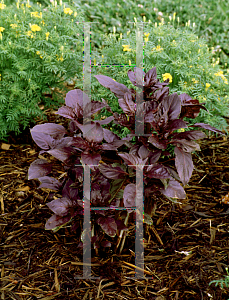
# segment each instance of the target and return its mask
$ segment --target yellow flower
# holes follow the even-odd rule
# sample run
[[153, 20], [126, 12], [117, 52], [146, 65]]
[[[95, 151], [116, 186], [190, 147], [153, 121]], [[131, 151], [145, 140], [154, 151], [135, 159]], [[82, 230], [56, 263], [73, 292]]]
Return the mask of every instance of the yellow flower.
[[70, 8], [64, 8], [64, 13], [67, 14], [71, 15], [73, 12]]
[[130, 45], [121, 45], [124, 47], [123, 50], [124, 51], [131, 51], [130, 47], [129, 49]]
[[32, 31], [34, 32], [42, 30], [41, 29], [41, 27], [35, 24], [34, 24], [30, 26]]
[[222, 76], [223, 75], [223, 71], [219, 71], [219, 72], [213, 74], [216, 76]]
[[57, 55], [57, 60], [59, 61], [63, 61], [63, 56], [61, 55], [60, 59], [57, 54], [56, 57]]
[[155, 49], [154, 47], [152, 51], [156, 50], [157, 51], [162, 51], [164, 49], [159, 46], [161, 45], [157, 45], [157, 47]]
[[194, 78], [192, 78], [193, 83], [195, 84], [199, 82], [199, 81]]
[[179, 130], [178, 128], [178, 132], [185, 132], [185, 129], [184, 128], [180, 128]]
[[75, 18], [77, 16], [77, 12], [75, 12], [74, 15]]
[[218, 76], [222, 78], [223, 81], [224, 79], [224, 83], [227, 84], [228, 84], [228, 82], [227, 78], [223, 75], [223, 71], [219, 71], [219, 72], [213, 74], [216, 76]]
[[17, 26], [17, 24], [11, 24], [9, 25], [13, 28], [16, 28]]
[[48, 38], [50, 34], [51, 33], [47, 32], [45, 33], [46, 37], [46, 40], [48, 40]]
[[32, 5], [26, 4], [26, 7], [30, 8], [31, 6]]
[[45, 23], [43, 19], [41, 22], [43, 25], [43, 27]]
[[211, 85], [212, 84], [206, 83], [206, 88], [208, 89]]
[[0, 32], [2, 32], [6, 29], [4, 27], [0, 27]]
[[144, 33], [144, 34], [147, 38], [150, 34], [151, 33]]
[[41, 11], [39, 16], [37, 11], [35, 12], [31, 12], [31, 18], [33, 16], [38, 18], [42, 18], [42, 14]]
[[149, 40], [147, 36], [145, 39], [145, 42], [149, 42], [147, 41]]
[[162, 74], [163, 78], [164, 81], [169, 78], [169, 83], [173, 82], [172, 81], [172, 77], [170, 73], [164, 73], [166, 74]]
[[0, 9], [3, 9], [7, 6], [5, 4], [1, 3], [0, 4]]

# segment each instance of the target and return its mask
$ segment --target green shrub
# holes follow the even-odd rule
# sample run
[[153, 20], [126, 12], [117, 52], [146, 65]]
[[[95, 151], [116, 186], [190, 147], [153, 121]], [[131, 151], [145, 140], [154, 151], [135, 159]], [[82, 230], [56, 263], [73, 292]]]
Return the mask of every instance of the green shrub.
[[46, 107], [50, 107], [51, 103], [55, 107], [59, 106], [60, 102], [64, 101], [57, 93], [53, 93], [53, 99], [50, 103], [50, 97], [44, 97], [44, 94], [51, 94], [55, 87], [62, 87], [64, 82], [75, 76], [82, 73], [83, 65], [83, 23], [76, 23], [84, 20], [82, 12], [74, 10], [73, 6], [55, 5], [55, 4], [44, 9], [41, 5], [33, 5], [16, 3], [10, 6], [6, 6], [1, 2], [0, 11], [0, 140], [4, 139], [10, 131], [15, 131], [16, 134], [20, 133], [20, 127], [25, 127], [38, 116], [44, 116], [38, 105], [41, 101]]
[[[128, 28], [128, 22], [133, 22], [135, 17], [138, 21], [142, 21], [142, 17], [145, 16], [147, 21], [150, 20], [154, 23], [160, 21], [163, 16], [166, 22], [170, 21], [174, 22], [176, 26], [184, 27], [186, 25], [195, 23], [195, 27], [196, 33], [199, 37], [206, 38], [209, 46], [214, 53], [216, 60], [219, 56], [223, 68], [225, 63], [229, 64], [228, 29], [229, 31], [229, 4], [228, 0], [215, 1], [199, 0], [184, 0], [180, 1], [176, 0], [158, 0], [156, 1], [146, 0], [141, 4], [134, 0], [116, 0], [106, 1], [106, 7], [101, 0], [86, 1], [82, 0], [76, 2], [81, 6], [85, 13], [85, 17], [92, 22], [99, 22], [99, 24], [94, 24], [92, 37], [93, 43], [97, 46], [101, 46], [101, 42], [99, 38], [100, 32], [108, 33], [112, 31], [114, 25], [118, 34], [124, 31]], [[179, 22], [177, 25], [177, 16], [179, 18]], [[174, 12], [175, 14], [173, 19]]]
[[[184, 93], [189, 94], [193, 99], [197, 99], [201, 102], [205, 102], [209, 113], [203, 110], [195, 121], [207, 123], [220, 129], [225, 130], [227, 126], [226, 119], [222, 116], [228, 116], [229, 112], [228, 103], [228, 82], [227, 77], [219, 67], [218, 63], [212, 64], [211, 61], [212, 56], [204, 39], [200, 39], [188, 28], [180, 29], [176, 29], [170, 24], [165, 25], [161, 23], [156, 28], [154, 24], [148, 23], [144, 30], [144, 68], [149, 69], [156, 66], [158, 77], [161, 81], [168, 76], [172, 75], [172, 81], [169, 86], [171, 93], [177, 92], [178, 95]], [[118, 99], [108, 91], [106, 95], [93, 77], [93, 75], [98, 73], [109, 76], [121, 83], [125, 84], [129, 88], [134, 87], [126, 75], [126, 68], [133, 70], [136, 60], [136, 33], [135, 28], [122, 34], [122, 39], [119, 34], [110, 34], [104, 36], [105, 40], [101, 50], [92, 50], [92, 61], [98, 66], [92, 69], [92, 95], [96, 91], [95, 101], [105, 97], [112, 109], [116, 110], [118, 106]], [[121, 67], [116, 66], [106, 67], [106, 65], [116, 65], [125, 65]], [[108, 115], [103, 109], [101, 113]], [[128, 44], [130, 47], [123, 47]], [[81, 89], [80, 84], [76, 85]], [[99, 66], [101, 63], [103, 67]]]

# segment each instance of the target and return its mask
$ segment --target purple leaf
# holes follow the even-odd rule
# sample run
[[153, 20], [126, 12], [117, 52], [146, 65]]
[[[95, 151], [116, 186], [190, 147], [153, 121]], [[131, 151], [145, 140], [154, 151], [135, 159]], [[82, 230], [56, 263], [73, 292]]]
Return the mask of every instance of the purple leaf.
[[125, 141], [121, 140], [119, 140], [112, 143], [108, 143], [110, 144], [105, 143], [100, 146], [99, 145], [99, 149], [104, 150], [117, 150], [117, 148], [123, 145], [124, 143], [125, 145]]
[[171, 178], [171, 176], [167, 169], [164, 165], [156, 163], [156, 164], [147, 167], [147, 168], [145, 173], [147, 177], [152, 178], [160, 179], [164, 179]]
[[153, 122], [155, 117], [154, 118], [154, 113], [151, 111], [147, 112], [144, 116], [144, 122], [148, 123], [146, 122], [150, 123]]
[[204, 123], [196, 123], [196, 124], [189, 126], [192, 127], [200, 127], [204, 129], [209, 130], [213, 132], [219, 133], [220, 134], [225, 135], [224, 133], [216, 128]]
[[167, 166], [166, 167], [167, 169], [173, 178], [179, 181], [181, 181], [179, 176], [176, 171], [171, 168]]
[[31, 131], [31, 134], [33, 139], [38, 146], [42, 149], [46, 150], [50, 149], [50, 145], [54, 142], [54, 140], [50, 135], [40, 132]]
[[167, 87], [165, 87], [161, 89], [156, 91], [154, 94], [155, 99], [160, 102], [161, 102], [163, 98], [169, 95], [169, 88]]
[[193, 170], [194, 166], [193, 165], [191, 153], [184, 152], [181, 148], [175, 147], [174, 151], [175, 155], [175, 165], [180, 178], [183, 184], [186, 185], [189, 181], [191, 177]]
[[53, 148], [61, 148], [68, 147], [71, 142], [73, 141], [73, 137], [66, 137], [62, 138], [58, 140], [54, 140], [54, 143], [50, 146]]
[[188, 94], [184, 93], [178, 96], [181, 100], [181, 102], [182, 108], [180, 118], [184, 119], [183, 118], [185, 117], [194, 119], [195, 118], [199, 115], [200, 109], [205, 109], [203, 110], [209, 111], [202, 105], [205, 103], [200, 104], [198, 100], [196, 99], [192, 99]]
[[96, 124], [94, 121], [86, 123], [85, 125], [78, 123], [75, 119], [76, 124], [83, 133], [84, 135], [88, 134], [86, 133], [89, 132]]
[[153, 151], [150, 151], [150, 159], [149, 164], [153, 164], [157, 162], [159, 159], [161, 155], [162, 151], [163, 150], [154, 150], [156, 151], [151, 152]]
[[36, 159], [30, 166], [28, 172], [28, 180], [35, 179], [42, 177], [43, 177], [51, 172], [52, 169], [52, 165], [45, 160], [43, 159]]
[[44, 176], [45, 177], [40, 177], [39, 180], [41, 183], [39, 187], [37, 188], [45, 188], [57, 191], [59, 190], [62, 184], [56, 179], [52, 177]]
[[125, 178], [125, 175], [129, 175], [124, 170], [119, 167], [114, 167], [104, 164], [100, 164], [99, 167], [98, 166], [100, 172], [106, 177], [110, 179], [118, 179]]
[[149, 142], [157, 148], [160, 149], [166, 149], [167, 147], [167, 145], [166, 140], [159, 140], [158, 136], [157, 135], [153, 135], [149, 137], [148, 142]]
[[87, 101], [88, 102], [90, 102], [90, 99], [87, 94], [83, 92], [83, 91], [79, 89], [77, 89], [69, 91], [66, 95], [65, 101], [66, 105], [74, 109], [78, 107], [77, 104], [82, 108], [83, 108], [83, 100], [86, 106]]
[[107, 111], [113, 114], [113, 112], [110, 107], [107, 103], [103, 98], [101, 98], [102, 100], [103, 105], [104, 103], [106, 110], [107, 108]]
[[86, 104], [83, 112], [84, 116], [84, 117], [88, 117], [100, 110], [104, 107], [106, 106], [101, 102], [99, 101], [91, 101], [91, 102]]
[[124, 190], [123, 196], [124, 206], [127, 208], [135, 207], [136, 190], [136, 185], [132, 183], [131, 183], [127, 185]]
[[169, 183], [166, 189], [160, 189], [160, 192], [166, 196], [172, 198], [184, 199], [186, 198], [186, 194], [183, 188], [176, 180], [172, 179], [170, 179]]
[[88, 145], [87, 140], [86, 142], [83, 138], [79, 137], [73, 137], [71, 143], [70, 141], [68, 145], [71, 146], [69, 145], [77, 147], [84, 149], [87, 149], [88, 147]]
[[94, 120], [94, 122], [99, 123], [101, 125], [109, 124], [113, 119], [114, 121], [114, 117], [112, 116], [108, 117], [106, 119], [102, 120]]
[[[143, 79], [145, 75], [145, 73], [141, 68], [135, 67], [135, 72], [131, 71], [133, 70], [128, 70], [128, 76], [130, 80], [133, 84], [134, 85], [140, 87], [138, 86], [143, 86], [143, 84], [142, 84], [144, 79]], [[141, 78], [139, 83], [138, 79]]]
[[189, 141], [185, 139], [172, 139], [171, 142], [174, 146], [175, 145], [180, 148], [184, 151], [186, 152], [190, 152], [195, 151], [195, 150], [200, 151], [200, 148], [199, 144], [193, 141]]
[[148, 159], [148, 157], [144, 160], [143, 160], [135, 155], [126, 153], [118, 153], [118, 154], [127, 164], [132, 166], [135, 170], [136, 169], [136, 165], [145, 165]]
[[129, 228], [125, 225], [123, 220], [120, 220], [119, 219], [115, 220], [115, 221], [117, 225], [117, 229], [120, 231], [123, 230], [127, 231], [128, 229]]
[[73, 205], [71, 200], [64, 197], [63, 198], [59, 198], [51, 201], [51, 202], [45, 204], [49, 207], [50, 211], [51, 209], [56, 215], [60, 216], [64, 216], [67, 215], [69, 211], [68, 208], [72, 206]]
[[130, 93], [130, 90], [123, 84], [121, 84], [115, 81], [111, 78], [107, 76], [103, 75], [95, 75], [94, 77], [98, 80], [100, 84], [109, 89], [114, 93], [116, 97], [121, 98], [123, 98], [125, 93]]
[[177, 130], [183, 128], [188, 128], [188, 127], [184, 121], [180, 119], [174, 119], [176, 120], [169, 121], [166, 127], [166, 131], [173, 132], [175, 130]]
[[32, 135], [32, 132], [36, 132], [48, 134], [54, 138], [62, 138], [67, 132], [63, 126], [53, 123], [46, 123], [44, 124], [36, 125], [31, 129], [30, 130]]
[[85, 138], [86, 136], [86, 139], [90, 142], [97, 143], [101, 143], [103, 139], [103, 129], [100, 124], [96, 123], [95, 124], [88, 132], [87, 131]]
[[66, 216], [64, 217], [58, 216], [54, 214], [54, 215], [50, 217], [47, 221], [45, 225], [45, 230], [51, 230], [55, 228], [68, 222], [71, 218], [71, 216]]
[[148, 87], [149, 86], [153, 86], [157, 81], [157, 76], [156, 67], [153, 68], [146, 73], [144, 77], [144, 86]]
[[150, 151], [148, 150], [146, 146], [143, 145], [139, 148], [138, 153], [139, 157], [143, 160], [147, 158], [149, 155]]
[[77, 199], [78, 197], [78, 189], [70, 186], [74, 183], [73, 182], [71, 179], [68, 179], [62, 191], [62, 196], [69, 199], [74, 200], [79, 200]]
[[129, 154], [133, 154], [133, 155], [137, 156], [138, 152], [138, 151], [140, 147], [138, 144], [136, 144], [132, 146], [129, 152]]
[[110, 217], [100, 217], [97, 222], [98, 222], [98, 223], [106, 234], [112, 237], [115, 237], [117, 230], [117, 225], [114, 218]]
[[75, 115], [73, 109], [71, 107], [67, 106], [62, 106], [64, 107], [59, 108], [57, 112], [54, 113], [57, 114], [66, 118], [73, 119], [75, 119]]
[[81, 158], [84, 164], [85, 164], [89, 165], [92, 170], [94, 170], [94, 169], [93, 165], [98, 166], [99, 163], [101, 159], [101, 155], [97, 153], [82, 152], [81, 154]]
[[130, 115], [134, 115], [135, 113], [135, 104], [132, 99], [132, 95], [129, 93], [125, 93], [124, 96], [124, 98], [118, 99], [119, 104], [122, 109], [123, 110], [125, 114]]
[[103, 127], [103, 131], [104, 139], [109, 143], [110, 143], [116, 140], [119, 140], [119, 138], [117, 134], [115, 134], [109, 130], [104, 128]]
[[181, 101], [177, 93], [174, 93], [164, 98], [161, 103], [164, 108], [168, 114], [168, 118], [170, 121], [173, 120], [178, 119], [181, 111]]
[[58, 148], [47, 151], [50, 154], [57, 159], [63, 162], [65, 162], [72, 156], [73, 152], [73, 151], [72, 147], [64, 147], [62, 148]]
[[193, 140], [197, 140], [208, 137], [206, 135], [203, 131], [193, 130], [192, 130], [190, 131], [182, 132], [173, 134], [173, 137], [176, 139], [184, 139]]

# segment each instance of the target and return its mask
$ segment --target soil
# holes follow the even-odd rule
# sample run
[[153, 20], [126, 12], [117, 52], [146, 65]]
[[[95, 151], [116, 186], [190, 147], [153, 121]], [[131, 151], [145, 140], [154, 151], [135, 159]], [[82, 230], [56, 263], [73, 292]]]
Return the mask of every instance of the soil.
[[[195, 169], [189, 183], [185, 188], [187, 195], [186, 199], [173, 203], [165, 198], [153, 199], [152, 225], [144, 224], [144, 271], [148, 279], [135, 279], [135, 230], [134, 223], [129, 223], [130, 228], [121, 254], [112, 247], [108, 250], [100, 250], [96, 252], [92, 248], [92, 276], [96, 279], [76, 279], [83, 275], [83, 263], [82, 248], [77, 247], [80, 241], [80, 234], [72, 231], [68, 228], [62, 229], [55, 233], [44, 230], [45, 222], [53, 214], [45, 204], [52, 200], [53, 194], [48, 190], [36, 188], [40, 185], [38, 180], [27, 180], [28, 167], [38, 156], [39, 148], [32, 139], [28, 128], [20, 136], [11, 135], [7, 144], [2, 142], [0, 153], [0, 202], [1, 206], [0, 227], [0, 291], [1, 299], [29, 300], [38, 299], [47, 300], [58, 299], [155, 299], [159, 300], [168, 299], [180, 300], [187, 299], [210, 299], [217, 300], [229, 298], [229, 288], [209, 284], [212, 280], [221, 279], [226, 275], [225, 269], [229, 264], [229, 139], [225, 136], [212, 136], [200, 142], [201, 151], [193, 155]], [[52, 109], [45, 110], [48, 122], [62, 124], [67, 128], [68, 121], [54, 113]], [[53, 159], [54, 173], [57, 177], [64, 173], [63, 165], [58, 161]], [[38, 119], [36, 124], [47, 123]]]

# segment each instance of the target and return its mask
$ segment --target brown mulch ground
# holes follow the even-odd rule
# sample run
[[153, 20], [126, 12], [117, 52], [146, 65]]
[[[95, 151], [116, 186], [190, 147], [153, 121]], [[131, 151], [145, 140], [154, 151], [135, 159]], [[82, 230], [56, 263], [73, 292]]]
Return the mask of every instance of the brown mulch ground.
[[[2, 143], [0, 153], [0, 200], [1, 206], [0, 229], [0, 295], [1, 299], [29, 300], [40, 299], [45, 300], [58, 299], [155, 299], [159, 300], [168, 299], [180, 300], [187, 299], [211, 299], [215, 300], [229, 299], [229, 288], [222, 288], [213, 284], [209, 286], [210, 281], [223, 278], [226, 274], [225, 269], [229, 264], [229, 200], [226, 196], [229, 190], [229, 142], [227, 137], [212, 137], [200, 142], [201, 152], [193, 155], [195, 170], [186, 189], [187, 197], [181, 204], [174, 204], [165, 198], [157, 199], [154, 205], [153, 226], [144, 224], [146, 245], [145, 252], [145, 274], [153, 279], [135, 280], [135, 264], [134, 247], [135, 233], [133, 225], [126, 239], [124, 248], [121, 254], [115, 252], [113, 248], [97, 254], [92, 251], [92, 276], [98, 277], [103, 275], [103, 279], [86, 280], [74, 278], [82, 275], [82, 248], [77, 248], [80, 238], [79, 234], [72, 233], [68, 228], [62, 229], [56, 233], [44, 229], [45, 222], [53, 214], [45, 204], [53, 199], [47, 190], [36, 189], [39, 185], [39, 180], [27, 180], [27, 174], [29, 166], [38, 156], [39, 149], [31, 138], [29, 130], [25, 130], [19, 137], [11, 136], [8, 149]], [[47, 110], [48, 121], [63, 124], [63, 118], [53, 114], [53, 110]], [[64, 173], [63, 166], [58, 161], [54, 160], [56, 178]]]

